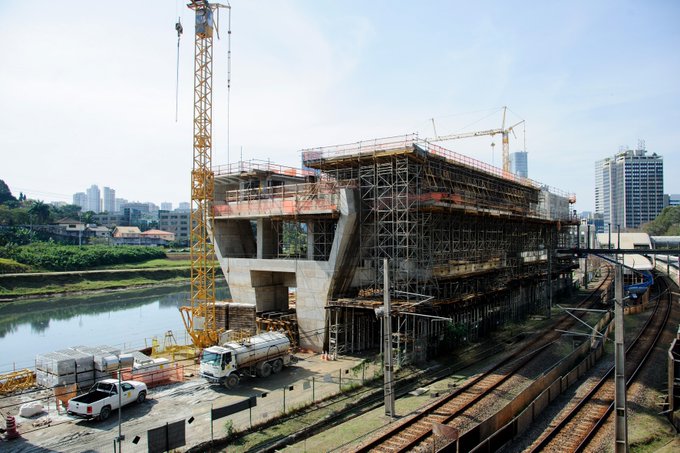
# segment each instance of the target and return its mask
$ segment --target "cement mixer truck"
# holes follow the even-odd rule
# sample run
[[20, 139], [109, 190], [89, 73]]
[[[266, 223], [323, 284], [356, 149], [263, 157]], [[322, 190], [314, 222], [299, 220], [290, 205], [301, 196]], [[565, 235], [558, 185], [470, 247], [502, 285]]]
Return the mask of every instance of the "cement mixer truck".
[[233, 388], [238, 385], [241, 376], [245, 375], [252, 376], [267, 377], [282, 370], [284, 366], [290, 365], [291, 359], [290, 341], [285, 334], [278, 332], [268, 332], [250, 337], [238, 342], [228, 342], [220, 346], [214, 346], [206, 348], [202, 352], [200, 364], [200, 375], [211, 383], [223, 385], [228, 388]]

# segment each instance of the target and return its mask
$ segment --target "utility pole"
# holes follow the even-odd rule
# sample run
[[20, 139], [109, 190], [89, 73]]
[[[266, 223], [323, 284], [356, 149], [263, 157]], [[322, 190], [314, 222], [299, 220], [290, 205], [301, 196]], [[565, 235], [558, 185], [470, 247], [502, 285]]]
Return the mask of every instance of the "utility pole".
[[383, 330], [384, 372], [384, 386], [385, 408], [385, 414], [391, 418], [395, 418], [394, 378], [393, 380], [393, 368], [392, 347], [391, 342], [392, 338], [391, 319], [391, 304], [389, 290], [389, 274], [388, 261], [385, 257], [383, 270], [384, 276], [384, 303], [383, 322], [384, 326]]
[[625, 375], [625, 360], [623, 307], [624, 302], [623, 285], [623, 267], [619, 261], [616, 266], [615, 283], [615, 409], [615, 452], [620, 453], [628, 453], [627, 430], [626, 388]]

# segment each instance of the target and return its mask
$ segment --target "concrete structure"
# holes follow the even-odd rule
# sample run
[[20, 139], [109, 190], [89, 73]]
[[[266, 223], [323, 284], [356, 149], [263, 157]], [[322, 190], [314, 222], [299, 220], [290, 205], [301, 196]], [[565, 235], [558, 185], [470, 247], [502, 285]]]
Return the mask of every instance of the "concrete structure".
[[[571, 272], [576, 266], [573, 258], [553, 253], [558, 246], [575, 245], [578, 220], [570, 215], [570, 196], [439, 147], [409, 136], [303, 151], [303, 164], [314, 171], [299, 170], [262, 162], [237, 163], [215, 175], [214, 236], [216, 254], [236, 302], [255, 304], [258, 315], [267, 318], [296, 310], [301, 346], [335, 355], [379, 347], [379, 326], [373, 309], [382, 304], [384, 272], [390, 273], [395, 348], [400, 351], [397, 362], [406, 357], [417, 361], [435, 350], [444, 325], [440, 317], [453, 319], [472, 339], [511, 319], [520, 319], [531, 313], [546, 313], [553, 293], [571, 286]], [[383, 258], [388, 258], [388, 269], [384, 269]]]
[[516, 175], [526, 178], [528, 178], [528, 153], [525, 151], [519, 151], [510, 154], [510, 171]]
[[116, 201], [115, 194], [115, 190], [108, 187], [104, 187], [102, 194], [102, 212], [106, 212], [111, 213], [116, 212], [115, 199]]
[[127, 203], [128, 203], [128, 200], [123, 198], [115, 198], [115, 203], [114, 212], [121, 212], [122, 210], [122, 206]]
[[191, 208], [190, 207], [190, 203], [188, 202], [180, 202], [178, 206], [177, 210], [180, 211], [190, 212]]
[[596, 213], [602, 214], [606, 223], [628, 229], [638, 228], [645, 223], [654, 220], [663, 208], [663, 158], [655, 153], [647, 157], [647, 151], [643, 148], [635, 150], [628, 150], [606, 159], [597, 161], [595, 165], [595, 189]]
[[168, 211], [172, 211], [172, 203], [170, 202], [161, 202], [160, 206], [160, 210]]
[[90, 226], [88, 225], [85, 231], [85, 235], [89, 238], [94, 238], [100, 240], [104, 240], [108, 241], [112, 237], [112, 233], [110, 229], [104, 226]]
[[169, 211], [159, 210], [158, 221], [159, 229], [173, 233], [176, 236], [174, 240], [184, 245], [189, 245], [190, 223], [190, 212], [182, 212], [177, 210], [173, 211]]
[[86, 225], [78, 220], [68, 218], [64, 218], [57, 221], [56, 224], [62, 229], [67, 232], [81, 232], [85, 231]]
[[86, 211], [88, 206], [87, 203], [87, 194], [83, 192], [79, 192], [73, 195], [73, 204], [79, 206], [80, 206], [82, 211]]
[[[646, 233], [613, 233], [611, 235], [608, 233], [597, 233], [595, 248], [618, 248], [619, 244], [619, 236], [622, 249], [652, 249], [652, 242], [650, 236]], [[639, 271], [649, 271], [653, 269], [652, 260], [641, 254], [627, 254], [623, 256], [623, 263], [627, 268], [624, 272], [628, 275], [630, 267]]]
[[151, 229], [153, 230], [148, 230], [141, 233], [142, 237], [161, 239], [167, 242], [171, 242], [175, 240], [175, 236], [174, 233], [156, 229]]
[[96, 214], [91, 218], [96, 224], [105, 226], [109, 228], [113, 228], [117, 226], [130, 226], [128, 217], [127, 217], [122, 213], [99, 213], [101, 214]]
[[680, 194], [665, 194], [664, 197], [664, 207], [672, 206], [680, 206]]
[[86, 211], [91, 211], [95, 213], [101, 212], [101, 200], [100, 191], [97, 185], [93, 185], [88, 189], [86, 190], [87, 196], [87, 204]]
[[112, 237], [117, 239], [122, 238], [127, 238], [136, 239], [141, 236], [141, 232], [138, 227], [133, 227], [119, 226], [114, 229], [112, 233]]

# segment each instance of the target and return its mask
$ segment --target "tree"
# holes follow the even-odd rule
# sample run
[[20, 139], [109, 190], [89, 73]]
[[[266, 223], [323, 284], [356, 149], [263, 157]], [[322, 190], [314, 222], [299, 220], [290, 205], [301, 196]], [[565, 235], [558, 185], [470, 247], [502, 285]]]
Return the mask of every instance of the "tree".
[[652, 221], [644, 225], [643, 226], [643, 230], [649, 234], [654, 236], [671, 235], [673, 231], [677, 231], [678, 228], [674, 228], [672, 227], [680, 225], [680, 206], [670, 206], [672, 207], [667, 207]]
[[93, 216], [96, 214], [92, 211], [87, 211], [82, 214], [82, 222], [88, 224], [94, 223], [93, 222]]
[[11, 207], [15, 207], [17, 203], [17, 199], [13, 196], [9, 187], [4, 181], [0, 179], [0, 204], [4, 204]]
[[44, 224], [48, 222], [50, 215], [50, 210], [49, 206], [40, 200], [36, 200], [32, 202], [32, 203], [28, 211], [32, 219], [33, 223], [38, 224]]
[[68, 218], [76, 220], [79, 219], [81, 211], [81, 207], [77, 205], [71, 204], [58, 207], [50, 204], [51, 215], [54, 220], [58, 220], [64, 218]]

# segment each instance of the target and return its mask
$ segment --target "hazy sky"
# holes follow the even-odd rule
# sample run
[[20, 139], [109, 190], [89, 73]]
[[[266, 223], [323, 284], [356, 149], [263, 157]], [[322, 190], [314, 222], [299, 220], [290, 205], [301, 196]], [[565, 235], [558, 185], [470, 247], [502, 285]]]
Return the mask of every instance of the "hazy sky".
[[[593, 210], [594, 162], [644, 138], [648, 150], [664, 156], [665, 193], [680, 193], [680, 180], [675, 174], [680, 164], [680, 5], [677, 1], [464, 1], [232, 1], [232, 75], [229, 152], [227, 148], [227, 65], [226, 14], [222, 14], [222, 40], [214, 42], [214, 165], [257, 158], [299, 167], [301, 149], [415, 132], [424, 137], [433, 136], [432, 117], [439, 135], [501, 127], [501, 106], [511, 108], [510, 122], [526, 119], [526, 135], [520, 127], [511, 139], [511, 152], [522, 149], [526, 140], [530, 178], [577, 194], [576, 210]], [[193, 15], [180, 0], [48, 1], [0, 0], [0, 176], [17, 196], [20, 191], [44, 201], [71, 201], [73, 194], [94, 184], [115, 188], [118, 197], [155, 203], [188, 201], [192, 160]], [[500, 167], [500, 136], [446, 143], [446, 147]], [[175, 123], [176, 18], [180, 15], [185, 28], [180, 50], [179, 121]]]

